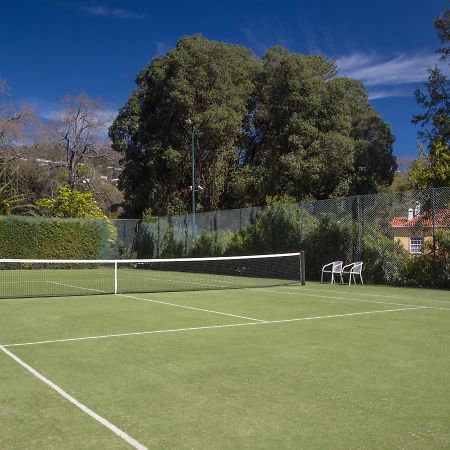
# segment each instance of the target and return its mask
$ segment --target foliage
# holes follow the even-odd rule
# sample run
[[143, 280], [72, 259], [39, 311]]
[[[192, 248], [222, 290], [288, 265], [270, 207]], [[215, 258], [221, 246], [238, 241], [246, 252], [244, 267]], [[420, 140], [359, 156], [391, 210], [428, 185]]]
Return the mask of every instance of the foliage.
[[125, 193], [126, 214], [139, 216], [142, 210], [151, 206], [158, 215], [168, 214], [167, 205], [175, 206], [178, 212], [185, 212], [190, 205], [191, 165], [191, 132], [195, 132], [197, 176], [195, 184], [203, 187], [199, 209], [214, 209], [218, 207], [230, 181], [231, 167], [239, 164], [239, 156], [235, 149], [243, 138], [242, 124], [247, 113], [247, 104], [253, 91], [252, 73], [255, 69], [256, 59], [250, 50], [234, 45], [228, 45], [195, 36], [179, 40], [176, 48], [163, 57], [157, 57], [141, 71], [137, 78], [138, 87], [126, 104], [120, 111], [110, 130], [113, 148], [123, 154], [125, 163], [119, 186]]
[[229, 232], [220, 232], [214, 233], [203, 231], [197, 235], [192, 249], [189, 256], [196, 257], [223, 256], [226, 252], [230, 245], [231, 241], [233, 237], [233, 233]]
[[319, 222], [317, 226], [311, 229], [306, 236], [303, 248], [305, 252], [306, 268], [306, 276], [310, 279], [320, 279], [321, 269], [327, 263], [338, 260], [345, 261], [349, 261], [353, 259], [352, 250], [353, 234], [353, 230], [349, 223], [342, 224], [334, 218], [330, 216], [324, 216]]
[[132, 252], [135, 254], [136, 258], [154, 258], [157, 245], [156, 239], [152, 229], [147, 223], [141, 222], [138, 226], [134, 236], [132, 247]]
[[256, 133], [253, 145], [254, 162], [264, 166], [263, 179], [259, 181], [262, 185], [262, 191], [268, 194], [287, 194], [299, 200], [309, 196], [319, 199], [356, 193], [376, 192], [379, 185], [391, 182], [396, 166], [392, 151], [393, 139], [388, 127], [378, 116], [370, 105], [363, 85], [359, 81], [336, 77], [338, 69], [333, 62], [323, 57], [290, 54], [284, 48], [276, 47], [269, 50], [263, 60], [263, 70], [260, 78], [257, 108], [254, 113], [254, 125]]
[[27, 203], [27, 197], [23, 194], [11, 194], [10, 189], [11, 181], [1, 185], [0, 188], [0, 215], [36, 215], [36, 208], [32, 205]]
[[401, 245], [385, 235], [372, 226], [366, 225], [358, 229], [356, 223], [350, 219], [340, 221], [326, 215], [307, 235], [304, 244], [306, 257], [307, 275], [310, 279], [319, 279], [322, 266], [329, 262], [336, 260], [341, 260], [345, 262], [360, 260], [364, 262], [364, 280], [370, 283], [381, 284], [399, 284], [402, 280], [401, 268], [408, 255]]
[[295, 202], [295, 199], [286, 194], [282, 194], [284, 195], [279, 195], [269, 196], [271, 195], [266, 196], [265, 200], [265, 204], [270, 207], [275, 205], [282, 204], [291, 204]]
[[439, 229], [435, 233], [435, 247], [433, 250], [432, 242], [426, 241], [424, 245], [424, 253], [407, 260], [404, 270], [405, 283], [409, 285], [422, 287], [426, 286], [430, 286], [447, 289], [450, 289], [450, 230]]
[[450, 53], [450, 48], [448, 44], [450, 41], [450, 10], [448, 9], [443, 11], [443, 12], [434, 22], [437, 34], [440, 42], [448, 45], [437, 51], [441, 54], [441, 60], [446, 60]]
[[430, 143], [430, 151], [428, 155], [421, 146], [420, 151], [420, 157], [413, 162], [410, 172], [410, 176], [415, 180], [415, 186], [419, 189], [424, 189], [430, 187], [444, 187], [450, 185], [450, 150], [448, 146], [444, 145], [440, 139], [437, 139]]
[[81, 165], [90, 160], [103, 156], [101, 133], [103, 128], [109, 120], [99, 113], [102, 106], [100, 100], [94, 100], [83, 93], [77, 96], [67, 96], [63, 99], [62, 108], [58, 115], [58, 120], [51, 138], [52, 145], [60, 150], [65, 156], [68, 178], [67, 182], [71, 189], [74, 189], [78, 181], [82, 176], [84, 171]]
[[234, 234], [231, 238], [225, 253], [229, 255], [250, 254], [298, 251], [302, 248], [302, 239], [309, 229], [314, 226], [315, 219], [303, 210], [302, 212], [296, 204], [273, 203], [273, 205], [265, 208], [262, 213], [258, 216], [255, 224], [250, 224]]
[[388, 126], [370, 105], [363, 85], [357, 81], [338, 77], [336, 64], [322, 56], [309, 56], [291, 53], [281, 47], [273, 47], [260, 61], [249, 49], [207, 40], [199, 36], [181, 38], [175, 49], [163, 57], [156, 57], [141, 71], [136, 80], [138, 87], [120, 111], [109, 132], [115, 150], [122, 153], [125, 165], [118, 186], [125, 194], [125, 215], [139, 217], [145, 208], [152, 207], [157, 215], [186, 213], [191, 207], [191, 138], [193, 133], [196, 152], [196, 186], [200, 186], [196, 205], [197, 212], [263, 203], [266, 196], [286, 195], [297, 201], [307, 198], [326, 198], [332, 195], [375, 192], [382, 186], [391, 182], [396, 166], [392, 151], [393, 137]]
[[7, 94], [9, 89], [7, 83], [0, 78], [0, 147], [3, 151], [6, 148], [13, 149], [15, 141], [25, 140], [27, 137], [27, 129], [36, 118], [31, 110], [25, 107], [18, 108], [6, 101], [5, 95]]
[[161, 247], [161, 258], [170, 258], [183, 257], [185, 254], [185, 246], [184, 242], [180, 240], [175, 237], [173, 225], [170, 219], [169, 220], [168, 227], [166, 231], [162, 240]]
[[83, 193], [76, 190], [71, 190], [68, 185], [61, 185], [58, 190], [58, 197], [51, 199], [44, 198], [37, 201], [36, 203], [43, 216], [65, 218], [77, 218], [94, 219], [91, 223], [98, 223], [101, 227], [105, 226], [107, 231], [107, 240], [111, 249], [107, 250], [107, 254], [116, 243], [117, 235], [117, 231], [112, 223], [95, 203], [93, 199], [93, 194], [89, 193]]
[[61, 259], [95, 259], [111, 257], [110, 229], [107, 223], [102, 220], [54, 219], [37, 217], [33, 218], [12, 216], [0, 218], [0, 254], [2, 258]]
[[[425, 112], [413, 116], [412, 123], [419, 124], [421, 128], [418, 133], [422, 143], [419, 149], [420, 157], [414, 164], [411, 174], [418, 188], [449, 186], [450, 182], [450, 82], [446, 74], [437, 67], [428, 69], [429, 75], [426, 85], [426, 92], [416, 89], [415, 94], [417, 103], [424, 108]], [[447, 47], [439, 50], [443, 62], [447, 59], [450, 49], [447, 45], [450, 41], [450, 10], [446, 10], [435, 22], [436, 29], [441, 42], [446, 43]]]
[[361, 260], [364, 261], [364, 280], [369, 283], [378, 284], [400, 285], [404, 283], [402, 272], [403, 265], [409, 257], [408, 251], [404, 250], [400, 243], [382, 233], [376, 226], [365, 224], [362, 229], [362, 243]]
[[44, 198], [37, 201], [36, 204], [40, 209], [43, 215], [52, 217], [81, 218], [106, 219], [105, 215], [93, 200], [94, 196], [90, 193], [83, 193], [76, 190], [71, 190], [68, 185], [61, 185], [58, 190], [58, 197], [52, 199]]
[[152, 210], [149, 208], [143, 212], [142, 219], [137, 226], [136, 233], [135, 231], [132, 247], [132, 251], [137, 258], [151, 258], [158, 257], [158, 238], [157, 223], [159, 219], [153, 216]]

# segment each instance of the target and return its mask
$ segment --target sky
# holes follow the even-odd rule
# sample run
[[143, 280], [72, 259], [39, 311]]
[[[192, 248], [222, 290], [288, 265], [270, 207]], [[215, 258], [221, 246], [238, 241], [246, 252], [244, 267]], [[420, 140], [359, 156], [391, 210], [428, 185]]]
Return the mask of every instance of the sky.
[[200, 33], [206, 38], [250, 47], [260, 58], [273, 45], [282, 45], [292, 52], [308, 54], [323, 54], [336, 60], [341, 75], [361, 80], [365, 85], [372, 105], [389, 124], [395, 137], [394, 152], [397, 157], [417, 157], [417, 126], [411, 124], [411, 116], [421, 111], [414, 98], [414, 89], [423, 85], [427, 78], [427, 68], [439, 62], [436, 52], [440, 45], [432, 21], [450, 6], [446, 0], [296, 0], [259, 1], [227, 0], [222, 2], [202, 0], [127, 0], [0, 0], [0, 77], [8, 82], [10, 100], [18, 104], [31, 104], [42, 118], [54, 117], [63, 97], [83, 92], [104, 102], [105, 113], [113, 113], [125, 103], [135, 86], [134, 80], [140, 69], [155, 57], [171, 50], [182, 36]]

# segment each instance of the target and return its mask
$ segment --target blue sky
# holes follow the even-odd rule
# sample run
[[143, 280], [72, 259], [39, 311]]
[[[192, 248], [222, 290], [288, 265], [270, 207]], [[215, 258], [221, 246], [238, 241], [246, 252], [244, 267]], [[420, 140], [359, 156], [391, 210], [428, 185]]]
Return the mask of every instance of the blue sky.
[[134, 79], [139, 70], [157, 54], [163, 54], [174, 47], [180, 36], [200, 33], [208, 38], [248, 46], [260, 57], [272, 45], [282, 45], [296, 53], [322, 53], [337, 60], [342, 74], [364, 81], [373, 105], [391, 126], [396, 138], [394, 147], [396, 156], [416, 156], [417, 127], [410, 124], [411, 115], [419, 111], [412, 92], [427, 79], [426, 67], [437, 62], [436, 48], [440, 47], [433, 24], [434, 18], [450, 5], [444, 0], [381, 0], [375, 1], [353, 0], [317, 0], [239, 1], [173, 0], [169, 2], [144, 0], [79, 0], [15, 0], [3, 2], [0, 18], [0, 78], [6, 79], [10, 88], [10, 97], [14, 102], [32, 104], [42, 117], [52, 117], [64, 95], [85, 92], [90, 96], [103, 98], [106, 111], [114, 111], [126, 101], [134, 87]]

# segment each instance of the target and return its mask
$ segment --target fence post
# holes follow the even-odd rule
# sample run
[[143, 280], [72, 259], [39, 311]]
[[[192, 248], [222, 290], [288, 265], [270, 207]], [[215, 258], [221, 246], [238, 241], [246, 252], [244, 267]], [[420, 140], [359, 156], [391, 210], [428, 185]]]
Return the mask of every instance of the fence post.
[[299, 207], [300, 205], [300, 240], [303, 246], [304, 234], [304, 223], [303, 208], [303, 202], [300, 202]]
[[357, 247], [356, 249], [357, 257], [356, 259], [360, 261], [362, 257], [362, 233], [361, 212], [361, 198], [358, 194], [357, 199], [357, 209], [356, 213], [357, 227]]
[[159, 259], [160, 255], [160, 218], [158, 215], [157, 230], [157, 256]]
[[219, 211], [217, 210], [215, 210], [214, 215], [214, 226], [215, 244], [215, 249], [219, 248], [218, 247], [219, 239], [218, 233], [219, 227], [219, 216], [218, 218]]
[[432, 244], [433, 266], [433, 285], [437, 284], [436, 283], [436, 252], [435, 231], [435, 189], [431, 187], [431, 213], [432, 235]]

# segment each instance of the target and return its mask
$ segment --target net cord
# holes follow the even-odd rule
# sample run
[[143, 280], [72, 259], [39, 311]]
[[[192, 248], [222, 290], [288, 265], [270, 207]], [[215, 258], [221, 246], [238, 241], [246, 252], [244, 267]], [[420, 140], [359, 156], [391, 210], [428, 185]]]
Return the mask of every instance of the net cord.
[[100, 260], [88, 259], [84, 260], [70, 259], [0, 259], [0, 263], [35, 264], [68, 264], [72, 263], [85, 264], [120, 264], [124, 263], [128, 264], [139, 263], [156, 263], [179, 262], [211, 261], [243, 260], [254, 259], [272, 258], [294, 256], [301, 256], [302, 252], [296, 252], [294, 253], [272, 254], [268, 254], [241, 256], [217, 257], [187, 258], [134, 259], [110, 259]]

